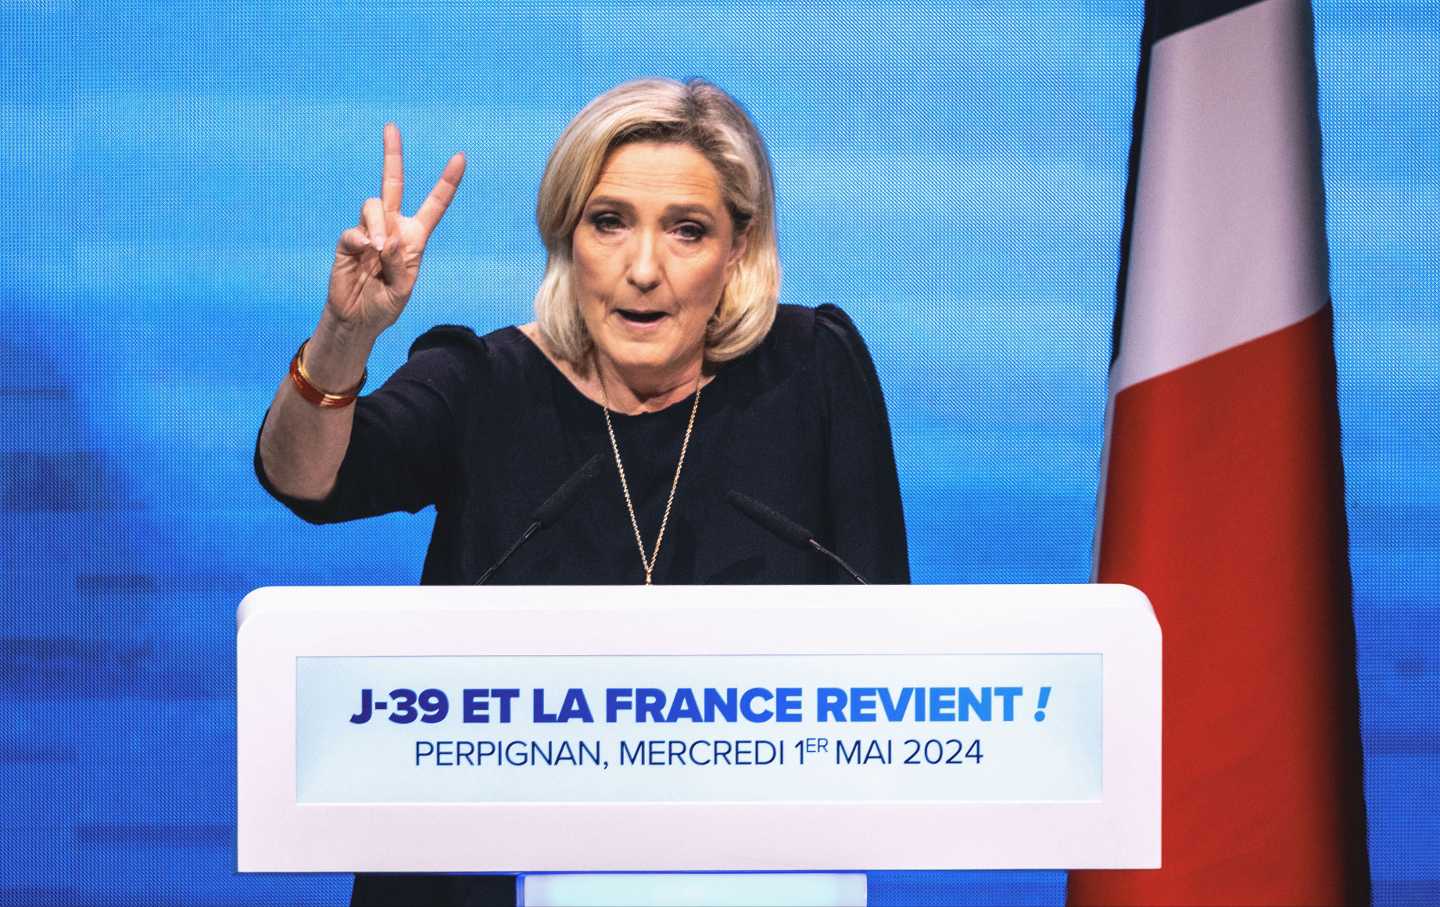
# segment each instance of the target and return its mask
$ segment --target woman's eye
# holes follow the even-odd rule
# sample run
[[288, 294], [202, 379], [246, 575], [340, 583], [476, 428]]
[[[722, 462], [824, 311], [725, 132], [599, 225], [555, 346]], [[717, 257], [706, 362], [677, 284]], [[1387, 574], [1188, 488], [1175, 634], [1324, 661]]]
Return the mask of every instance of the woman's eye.
[[594, 227], [600, 232], [604, 233], [616, 231], [623, 225], [619, 217], [611, 213], [602, 213], [592, 216], [591, 221]]
[[705, 235], [706, 231], [704, 227], [695, 223], [684, 223], [675, 228], [683, 240], [690, 241], [697, 241]]

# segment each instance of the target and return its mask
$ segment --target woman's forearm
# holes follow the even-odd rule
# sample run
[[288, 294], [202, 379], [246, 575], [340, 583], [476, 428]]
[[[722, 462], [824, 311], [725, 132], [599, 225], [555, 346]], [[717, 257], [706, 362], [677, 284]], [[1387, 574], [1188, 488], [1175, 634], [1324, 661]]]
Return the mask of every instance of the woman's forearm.
[[[322, 500], [331, 492], [350, 440], [355, 405], [325, 409], [304, 400], [287, 375], [280, 383], [261, 433], [258, 450], [263, 468], [272, 485], [285, 495], [306, 500]], [[356, 386], [360, 381], [376, 337], [341, 326], [327, 310], [304, 350], [305, 373], [317, 387], [335, 394]]]

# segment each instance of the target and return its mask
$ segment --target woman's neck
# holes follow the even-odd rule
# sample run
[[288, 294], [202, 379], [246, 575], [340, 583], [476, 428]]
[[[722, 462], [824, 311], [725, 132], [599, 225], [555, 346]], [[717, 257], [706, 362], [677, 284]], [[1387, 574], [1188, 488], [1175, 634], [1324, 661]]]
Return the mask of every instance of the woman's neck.
[[661, 371], [653, 370], [623, 369], [597, 351], [592, 354], [591, 377], [598, 383], [602, 400], [615, 412], [633, 414], [659, 411], [690, 396], [697, 389], [697, 380], [702, 376], [703, 354], [697, 354], [692, 362], [676, 368]]
[[628, 373], [616, 367], [595, 350], [584, 371], [555, 355], [546, 343], [536, 323], [520, 325], [521, 330], [583, 395], [600, 405], [607, 405], [612, 411], [630, 415], [661, 410], [688, 397], [695, 391], [698, 377], [702, 387], [714, 377], [703, 372], [703, 352], [685, 367], [660, 374], [647, 370], [642, 373]]

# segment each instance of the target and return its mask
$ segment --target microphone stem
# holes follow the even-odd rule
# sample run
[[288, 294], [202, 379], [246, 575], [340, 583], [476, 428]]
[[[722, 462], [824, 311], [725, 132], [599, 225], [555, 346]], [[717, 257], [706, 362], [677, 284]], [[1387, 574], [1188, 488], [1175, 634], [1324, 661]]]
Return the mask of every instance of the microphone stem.
[[828, 557], [838, 564], [858, 583], [863, 585], [868, 584], [851, 566], [835, 553], [826, 548], [813, 538], [806, 540], [814, 549], [823, 555]]
[[489, 568], [475, 581], [473, 585], [483, 585], [509, 558], [530, 536], [542, 526], [538, 520], [531, 523], [524, 532], [510, 547], [495, 564]]

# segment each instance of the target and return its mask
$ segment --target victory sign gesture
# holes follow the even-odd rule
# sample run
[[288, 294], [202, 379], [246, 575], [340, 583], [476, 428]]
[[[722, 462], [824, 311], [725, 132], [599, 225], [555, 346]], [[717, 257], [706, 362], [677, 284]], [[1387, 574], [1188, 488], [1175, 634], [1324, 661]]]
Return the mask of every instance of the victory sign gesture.
[[454, 197], [467, 164], [462, 152], [451, 156], [439, 180], [413, 217], [401, 213], [404, 183], [402, 144], [399, 129], [391, 122], [384, 127], [384, 151], [381, 196], [364, 201], [358, 225], [341, 233], [330, 278], [326, 308], [329, 314], [343, 326], [374, 338], [395, 322], [413, 291], [426, 244]]

